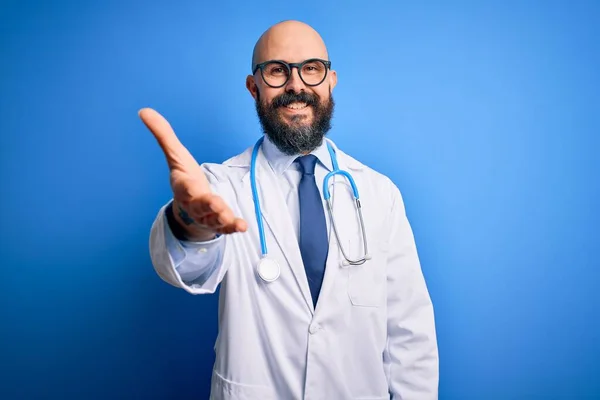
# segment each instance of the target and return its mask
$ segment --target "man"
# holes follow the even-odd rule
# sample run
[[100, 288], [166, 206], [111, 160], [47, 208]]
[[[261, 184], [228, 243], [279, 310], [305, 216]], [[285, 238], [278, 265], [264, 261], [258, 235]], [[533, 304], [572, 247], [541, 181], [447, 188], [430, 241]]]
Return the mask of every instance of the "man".
[[[199, 165], [176, 137], [167, 121], [152, 109], [142, 109], [139, 116], [154, 135], [166, 155], [174, 199], [161, 208], [150, 232], [151, 259], [158, 274], [167, 282], [194, 294], [214, 293], [221, 284], [216, 359], [212, 376], [211, 399], [380, 399], [436, 399], [438, 388], [438, 357], [432, 305], [419, 264], [414, 240], [398, 188], [387, 178], [357, 161], [330, 143], [332, 155], [325, 139], [334, 107], [332, 92], [338, 80], [321, 37], [311, 27], [296, 21], [285, 21], [270, 28], [261, 36], [254, 49], [251, 75], [247, 77], [246, 87], [255, 100], [258, 116], [265, 134], [263, 142], [224, 163]], [[352, 190], [345, 175], [332, 177], [333, 220], [324, 205], [322, 181], [335, 167], [334, 161], [355, 180], [362, 207], [364, 233], [356, 211]], [[271, 262], [260, 264], [264, 254]]]

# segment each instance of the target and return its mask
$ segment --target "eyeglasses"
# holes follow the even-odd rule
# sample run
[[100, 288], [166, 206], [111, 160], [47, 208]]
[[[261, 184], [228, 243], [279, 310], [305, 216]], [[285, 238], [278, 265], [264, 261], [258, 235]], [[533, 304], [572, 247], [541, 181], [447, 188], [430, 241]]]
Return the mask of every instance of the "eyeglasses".
[[331, 68], [331, 61], [319, 59], [309, 59], [299, 63], [289, 63], [279, 60], [270, 60], [256, 65], [253, 71], [253, 75], [260, 69], [262, 78], [269, 87], [276, 88], [283, 87], [289, 80], [292, 68], [296, 67], [301, 80], [308, 86], [318, 86], [324, 81], [327, 75], [327, 71]]

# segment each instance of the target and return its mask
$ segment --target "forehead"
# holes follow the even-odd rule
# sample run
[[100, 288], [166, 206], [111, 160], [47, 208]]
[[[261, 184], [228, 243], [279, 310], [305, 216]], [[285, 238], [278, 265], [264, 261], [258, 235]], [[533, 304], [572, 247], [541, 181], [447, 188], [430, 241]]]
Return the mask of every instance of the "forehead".
[[274, 37], [269, 37], [265, 42], [261, 54], [259, 62], [274, 59], [283, 60], [289, 62], [300, 62], [310, 58], [318, 58], [327, 59], [328, 57], [325, 46], [319, 38], [308, 36], [299, 37], [295, 35], [281, 35]]

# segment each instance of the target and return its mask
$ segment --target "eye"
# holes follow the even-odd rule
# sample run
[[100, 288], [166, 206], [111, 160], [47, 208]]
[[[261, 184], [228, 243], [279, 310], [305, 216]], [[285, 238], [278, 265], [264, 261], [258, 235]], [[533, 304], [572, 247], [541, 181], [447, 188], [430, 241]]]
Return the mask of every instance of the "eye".
[[303, 72], [307, 74], [321, 74], [323, 70], [324, 72], [324, 67], [322, 63], [318, 62], [309, 62], [303, 66]]
[[287, 75], [287, 68], [283, 65], [279, 63], [271, 63], [273, 64], [269, 64], [265, 69], [265, 71], [268, 75], [275, 76], [282, 76]]

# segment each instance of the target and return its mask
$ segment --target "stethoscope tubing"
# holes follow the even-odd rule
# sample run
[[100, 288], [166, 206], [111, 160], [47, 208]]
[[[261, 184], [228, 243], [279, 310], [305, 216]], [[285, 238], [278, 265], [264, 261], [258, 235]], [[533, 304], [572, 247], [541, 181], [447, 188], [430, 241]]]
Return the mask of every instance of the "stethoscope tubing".
[[[354, 180], [349, 172], [339, 169], [335, 152], [331, 144], [327, 141], [327, 146], [332, 162], [333, 170], [326, 175], [323, 182], [323, 196], [326, 202], [331, 222], [338, 245], [344, 259], [343, 265], [361, 265], [371, 258], [368, 252], [366, 234], [358, 190]], [[337, 225], [333, 216], [333, 207], [331, 195], [329, 188], [329, 181], [333, 178], [335, 181], [335, 175], [344, 175], [350, 184], [352, 189], [362, 234], [364, 249], [364, 256], [355, 260], [351, 260], [343, 249], [338, 230]], [[260, 268], [261, 263], [267, 266], [267, 259], [268, 253], [264, 229], [263, 219], [257, 185], [256, 172], [256, 164], [259, 150], [264, 140], [264, 135], [256, 143], [252, 152], [250, 170], [250, 177], [256, 217], [261, 246], [261, 262], [258, 263]], [[264, 277], [259, 268], [259, 274], [266, 281], [270, 282], [276, 280], [279, 275], [279, 270], [269, 278]], [[274, 262], [278, 270], [279, 268], [278, 263]]]

